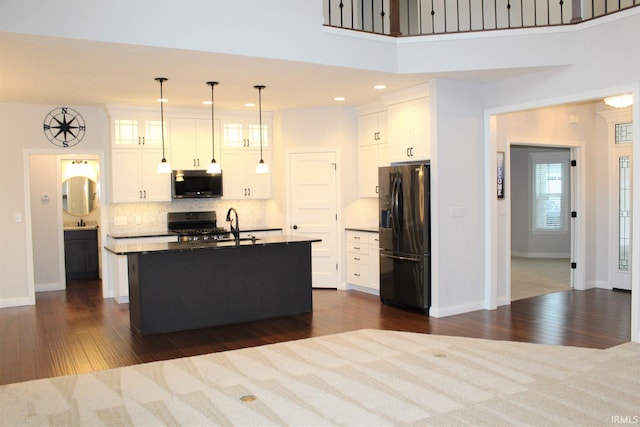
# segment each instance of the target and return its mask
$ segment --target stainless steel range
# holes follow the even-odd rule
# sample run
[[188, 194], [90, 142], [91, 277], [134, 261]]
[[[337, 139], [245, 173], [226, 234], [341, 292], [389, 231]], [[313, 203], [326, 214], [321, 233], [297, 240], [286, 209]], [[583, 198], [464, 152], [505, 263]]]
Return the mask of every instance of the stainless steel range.
[[168, 231], [178, 235], [178, 241], [208, 240], [218, 240], [228, 238], [230, 234], [229, 231], [221, 227], [217, 227], [217, 219], [215, 211], [206, 211], [202, 212], [172, 212], [168, 213]]

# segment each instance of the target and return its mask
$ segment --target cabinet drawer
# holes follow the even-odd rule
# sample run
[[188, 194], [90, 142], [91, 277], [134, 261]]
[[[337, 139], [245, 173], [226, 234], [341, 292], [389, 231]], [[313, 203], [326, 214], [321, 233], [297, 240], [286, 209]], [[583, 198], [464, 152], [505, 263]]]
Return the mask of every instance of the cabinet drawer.
[[368, 265], [369, 261], [369, 255], [368, 251], [363, 252], [365, 253], [358, 253], [350, 252], [348, 253], [347, 262], [354, 263], [356, 263]]
[[347, 264], [347, 282], [358, 285], [367, 286], [369, 282], [368, 273], [368, 266], [366, 265], [349, 262]]
[[367, 242], [348, 242], [347, 247], [347, 252], [367, 254], [369, 249], [369, 246]]
[[347, 231], [347, 241], [353, 243], [357, 243], [368, 244], [368, 234], [370, 233], [355, 231]]

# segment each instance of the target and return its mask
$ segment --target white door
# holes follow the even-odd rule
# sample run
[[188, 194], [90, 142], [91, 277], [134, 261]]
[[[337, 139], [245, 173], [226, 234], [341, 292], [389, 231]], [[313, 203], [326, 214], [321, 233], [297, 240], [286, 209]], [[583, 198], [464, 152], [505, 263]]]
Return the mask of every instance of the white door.
[[628, 145], [620, 145], [613, 148], [611, 168], [614, 177], [610, 191], [612, 229], [610, 240], [611, 255], [610, 264], [610, 284], [612, 288], [631, 290], [631, 228], [632, 162], [632, 148]]
[[336, 152], [305, 152], [303, 153], [290, 153], [289, 160], [290, 211], [291, 234], [322, 239], [322, 242], [312, 243], [312, 283], [314, 288], [337, 288], [339, 282], [337, 271], [337, 191]]

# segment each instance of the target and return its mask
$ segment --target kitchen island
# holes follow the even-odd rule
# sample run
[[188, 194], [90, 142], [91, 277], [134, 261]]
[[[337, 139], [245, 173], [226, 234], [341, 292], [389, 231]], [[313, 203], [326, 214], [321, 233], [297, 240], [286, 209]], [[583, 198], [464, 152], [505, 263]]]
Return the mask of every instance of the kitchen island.
[[105, 248], [114, 254], [127, 256], [129, 279], [129, 306], [131, 327], [144, 335], [214, 326], [312, 312], [311, 244], [321, 240], [290, 236], [270, 236], [257, 239], [243, 239], [238, 242], [232, 240], [218, 241], [212, 240], [139, 244], [110, 245]]

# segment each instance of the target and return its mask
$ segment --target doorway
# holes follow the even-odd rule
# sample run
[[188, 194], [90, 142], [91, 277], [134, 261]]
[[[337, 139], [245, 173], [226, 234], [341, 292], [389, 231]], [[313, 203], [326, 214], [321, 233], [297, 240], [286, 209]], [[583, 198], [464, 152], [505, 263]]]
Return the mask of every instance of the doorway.
[[571, 152], [569, 148], [552, 145], [521, 145], [511, 144], [510, 153], [511, 223], [511, 258], [510, 297], [511, 301], [572, 289], [571, 274], [572, 237], [571, 212], [576, 210], [572, 205], [573, 182], [571, 178]]
[[[102, 252], [100, 243], [105, 238], [103, 228], [99, 226], [106, 220], [105, 210], [98, 207], [101, 200], [100, 183], [104, 181], [104, 173], [100, 166], [103, 156], [102, 150], [90, 150], [83, 152], [70, 151], [62, 156], [59, 151], [39, 150], [25, 152], [25, 164], [28, 172], [26, 217], [28, 222], [27, 245], [27, 262], [32, 272], [28, 283], [30, 296], [35, 304], [35, 293], [64, 290], [68, 278], [65, 260], [65, 228], [80, 228], [80, 219], [82, 219], [83, 233], [91, 227], [94, 235], [92, 246], [97, 256], [97, 265], [91, 265], [91, 276], [93, 283], [103, 278], [101, 258]], [[83, 279], [82, 275], [77, 275], [68, 279]], [[80, 207], [88, 209], [86, 214], [79, 211]], [[79, 176], [84, 176], [91, 179], [72, 179]], [[78, 259], [74, 258], [75, 265], [78, 265]], [[88, 181], [93, 181], [94, 185], [88, 185]], [[76, 249], [81, 242], [75, 242]], [[83, 194], [83, 198], [75, 197]]]

